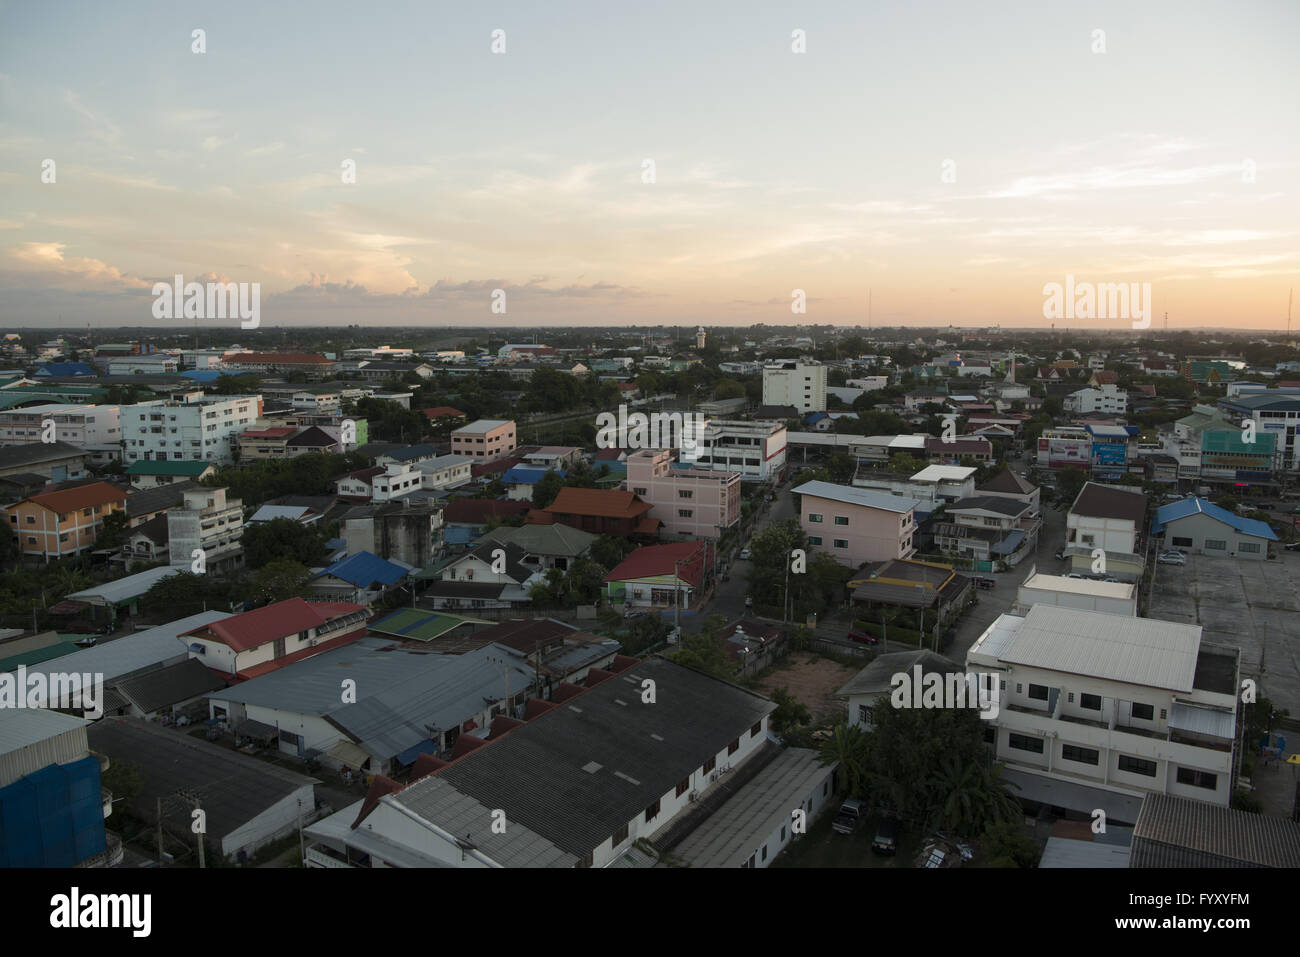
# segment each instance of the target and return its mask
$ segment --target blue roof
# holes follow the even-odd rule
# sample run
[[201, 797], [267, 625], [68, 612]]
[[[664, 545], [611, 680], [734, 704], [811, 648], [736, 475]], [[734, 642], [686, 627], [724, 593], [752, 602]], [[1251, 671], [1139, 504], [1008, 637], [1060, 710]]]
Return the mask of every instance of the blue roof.
[[1168, 523], [1196, 514], [1201, 513], [1228, 525], [1241, 533], [1273, 541], [1277, 541], [1277, 536], [1266, 522], [1245, 518], [1228, 511], [1203, 498], [1191, 497], [1181, 501], [1160, 507], [1156, 513], [1156, 518], [1152, 528], [1152, 534], [1161, 534]]
[[75, 376], [98, 376], [97, 370], [89, 364], [82, 362], [66, 362], [62, 363], [49, 363], [37, 369], [33, 376], [39, 377], [50, 376], [70, 377]]
[[815, 424], [828, 417], [826, 413], [822, 412], [814, 412], [805, 419], [806, 424]]
[[212, 382], [217, 380], [223, 374], [221, 370], [213, 369], [195, 369], [184, 371], [179, 374], [180, 377], [199, 382]]
[[1018, 548], [1025, 538], [1025, 533], [1021, 530], [1013, 530], [1003, 540], [992, 547], [992, 552], [996, 554], [1011, 554]]
[[479, 536], [479, 531], [473, 527], [451, 525], [443, 527], [443, 540], [445, 544], [454, 545], [468, 544], [476, 541]]
[[[557, 471], [523, 466], [513, 466], [502, 475], [502, 482], [509, 483], [536, 484], [550, 471]], [[564, 476], [564, 471], [558, 470], [557, 475]]]
[[366, 551], [361, 551], [329, 566], [322, 571], [321, 576], [332, 576], [359, 587], [368, 586], [375, 582], [387, 585], [395, 584], [408, 574], [407, 570]]

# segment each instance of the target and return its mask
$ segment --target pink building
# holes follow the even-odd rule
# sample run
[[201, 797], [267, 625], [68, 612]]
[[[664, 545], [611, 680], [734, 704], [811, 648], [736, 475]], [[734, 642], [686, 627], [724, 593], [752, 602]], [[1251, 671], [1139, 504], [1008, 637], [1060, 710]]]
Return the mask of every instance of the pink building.
[[629, 455], [626, 461], [627, 475], [625, 487], [653, 506], [648, 515], [663, 521], [663, 530], [668, 536], [684, 539], [719, 539], [725, 530], [739, 524], [741, 509], [741, 474], [675, 466], [671, 450], [640, 450]]
[[913, 542], [917, 527], [914, 517], [915, 499], [818, 481], [812, 481], [793, 489], [800, 497], [801, 526], [814, 550], [828, 553], [842, 564], [856, 569], [868, 562], [910, 558], [916, 551]]
[[451, 431], [451, 454], [463, 455], [479, 462], [493, 461], [511, 454], [516, 450], [516, 423], [512, 420], [499, 420], [481, 419]]

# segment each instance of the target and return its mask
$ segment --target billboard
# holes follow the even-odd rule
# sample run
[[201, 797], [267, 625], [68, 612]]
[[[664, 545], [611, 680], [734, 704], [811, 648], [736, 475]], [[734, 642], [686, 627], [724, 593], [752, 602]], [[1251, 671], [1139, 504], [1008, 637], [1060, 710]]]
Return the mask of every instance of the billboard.
[[1045, 461], [1050, 468], [1075, 467], [1087, 469], [1091, 463], [1092, 443], [1087, 439], [1063, 438], [1039, 438], [1039, 458], [1040, 464]]
[[1101, 466], [1121, 466], [1125, 464], [1127, 447], [1126, 443], [1107, 443], [1095, 442], [1092, 447], [1092, 460], [1094, 465]]

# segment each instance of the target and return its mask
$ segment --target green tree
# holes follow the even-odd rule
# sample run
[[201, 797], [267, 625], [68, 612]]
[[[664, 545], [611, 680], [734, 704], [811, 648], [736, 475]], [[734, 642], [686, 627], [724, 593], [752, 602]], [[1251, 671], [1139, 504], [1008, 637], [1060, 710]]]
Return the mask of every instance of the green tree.
[[779, 687], [770, 694], [771, 699], [777, 706], [768, 720], [772, 731], [780, 738], [811, 722], [811, 715], [808, 708], [792, 696], [787, 687]]
[[820, 747], [820, 759], [824, 765], [838, 764], [849, 797], [864, 798], [868, 796], [869, 777], [868, 769], [869, 739], [860, 727], [842, 721], [833, 727], [829, 738], [823, 741]]
[[94, 549], [109, 549], [118, 550], [128, 539], [128, 517], [125, 511], [115, 510], [106, 515], [102, 522], [94, 544]]
[[1072, 504], [1088, 479], [1086, 473], [1077, 467], [1068, 467], [1059, 471], [1057, 475], [1057, 488], [1061, 499], [1068, 505]]
[[310, 570], [300, 563], [286, 559], [279, 559], [269, 563], [257, 571], [250, 582], [249, 594], [256, 604], [266, 605], [305, 595], [312, 576]]
[[735, 674], [736, 667], [728, 655], [726, 642], [720, 633], [725, 624], [725, 618], [720, 615], [710, 615], [698, 632], [681, 635], [679, 650], [669, 657], [677, 663], [723, 679], [728, 679]]
[[555, 471], [547, 471], [533, 487], [532, 498], [533, 508], [544, 509], [552, 504], [565, 484], [564, 478]]
[[251, 568], [260, 568], [279, 559], [288, 559], [306, 566], [318, 565], [327, 556], [324, 542], [316, 530], [295, 520], [286, 518], [277, 518], [270, 521], [245, 526], [241, 540], [245, 555], [246, 564]]

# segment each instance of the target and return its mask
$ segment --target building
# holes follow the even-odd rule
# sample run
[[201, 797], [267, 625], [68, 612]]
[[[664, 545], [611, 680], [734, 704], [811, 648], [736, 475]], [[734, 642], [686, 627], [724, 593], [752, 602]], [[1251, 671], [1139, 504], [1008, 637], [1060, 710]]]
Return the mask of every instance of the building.
[[88, 475], [86, 464], [93, 456], [86, 450], [61, 441], [47, 444], [0, 445], [0, 478], [34, 475], [45, 481], [55, 483], [83, 478]]
[[1070, 414], [1081, 415], [1093, 414], [1116, 415], [1125, 415], [1128, 410], [1128, 397], [1126, 392], [1111, 384], [1105, 384], [1097, 388], [1086, 388], [1076, 391], [1065, 397], [1062, 404], [1063, 411]]
[[[489, 727], [498, 715], [513, 716], [533, 695], [536, 677], [524, 653], [496, 644], [455, 656], [402, 647], [390, 640], [366, 637], [347, 648], [333, 649], [209, 696], [212, 717], [224, 721], [242, 736], [269, 729], [280, 753], [301, 758], [311, 754], [330, 768], [347, 767], [370, 774], [394, 774], [421, 756], [450, 753], [460, 737]], [[351, 701], [340, 690], [340, 674], [354, 680], [357, 693]]]
[[791, 405], [801, 414], [826, 411], [826, 367], [815, 361], [780, 360], [766, 364], [763, 369], [763, 405]]
[[1014, 613], [1022, 615], [1035, 605], [1040, 604], [1133, 617], [1137, 616], [1137, 584], [1125, 582], [1110, 582], [1039, 573], [1032, 569], [1018, 589], [1017, 599], [1012, 609]]
[[195, 460], [187, 461], [167, 461], [154, 459], [136, 461], [127, 467], [126, 474], [132, 486], [137, 489], [142, 490], [175, 484], [196, 483], [216, 474], [216, 468], [209, 462]]
[[[497, 719], [486, 738], [453, 751], [450, 762], [423, 760], [406, 787], [387, 780], [375, 781], [367, 798], [307, 829], [309, 867], [562, 867], [651, 866], [658, 857], [647, 845], [694, 805], [715, 795], [719, 782], [751, 761], [772, 759], [766, 728], [774, 705], [765, 698], [658, 657], [640, 661], [620, 656], [605, 670], [589, 674], [584, 687], [563, 684], [551, 700], [532, 702], [521, 720]], [[658, 691], [655, 707], [638, 707], [638, 691], [648, 679]], [[493, 827], [495, 808], [512, 824], [503, 831]]]
[[1017, 501], [1029, 506], [1031, 515], [1037, 515], [1041, 512], [1040, 497], [1040, 489], [1010, 469], [1006, 469], [986, 481], [973, 493], [983, 497], [1002, 497]]
[[[967, 673], [978, 676], [982, 688], [995, 679], [1001, 688], [997, 715], [987, 722], [986, 736], [1009, 781], [1039, 785], [1022, 789], [1021, 799], [1038, 800], [1044, 786], [1049, 790], [1041, 802], [1092, 815], [1095, 808], [1109, 808], [1104, 796], [1114, 793], [1131, 800], [1150, 794], [1169, 794], [1227, 807], [1233, 789], [1239, 651], [1201, 644], [1201, 627], [1037, 604], [1023, 618], [1002, 614], [981, 636], [966, 654]], [[1131, 812], [1107, 810], [1108, 821], [1133, 824]]]
[[456, 488], [471, 481], [473, 460], [461, 455], [447, 454], [418, 462], [417, 467], [422, 474], [422, 487], [428, 489], [445, 489]]
[[233, 396], [207, 397], [201, 392], [194, 392], [166, 402], [124, 407], [121, 414], [125, 461], [128, 465], [141, 460], [205, 461], [220, 464], [233, 463], [239, 435], [245, 431], [262, 415], [261, 396]]
[[943, 676], [962, 672], [961, 664], [925, 649], [881, 653], [836, 692], [836, 697], [845, 701], [847, 709], [847, 724], [868, 731], [873, 728], [872, 709], [883, 701], [885, 707], [892, 707], [891, 696], [901, 675], [910, 685], [915, 669], [920, 668], [923, 677], [934, 673]]
[[531, 603], [531, 588], [543, 580], [540, 571], [523, 564], [524, 552], [514, 544], [484, 541], [465, 552], [437, 563], [421, 572], [415, 577], [432, 581], [424, 593], [436, 609], [468, 609], [511, 608]]
[[92, 548], [106, 517], [116, 511], [126, 512], [127, 493], [106, 482], [94, 482], [71, 488], [34, 495], [4, 508], [10, 528], [25, 559], [40, 559], [46, 561], [79, 554]]
[[1140, 487], [1132, 488], [1086, 482], [1067, 514], [1066, 556], [1071, 560], [1074, 572], [1090, 571], [1094, 561], [1093, 551], [1100, 548], [1105, 554], [1105, 573], [1124, 580], [1132, 580], [1141, 575], [1145, 563], [1142, 555], [1147, 499]]
[[979, 496], [947, 505], [945, 521], [936, 523], [933, 532], [935, 546], [946, 553], [981, 562], [1002, 561], [1015, 565], [1034, 549], [1042, 522], [1024, 502], [1012, 498], [993, 496]]
[[693, 541], [662, 545], [642, 546], [634, 551], [604, 578], [604, 595], [611, 603], [622, 604], [627, 608], [644, 609], [660, 607], [690, 608], [712, 576], [715, 554], [710, 543]]
[[660, 520], [650, 515], [653, 507], [631, 491], [610, 489], [588, 489], [564, 487], [547, 509], [533, 509], [528, 512], [527, 522], [531, 524], [562, 524], [598, 535], [603, 534], [623, 536], [637, 535], [656, 536], [661, 526]]
[[856, 569], [869, 562], [910, 558], [916, 551], [914, 543], [917, 500], [813, 480], [792, 490], [798, 495], [801, 526], [812, 549], [828, 553], [842, 564]]
[[535, 524], [516, 527], [501, 526], [483, 534], [483, 541], [514, 545], [523, 552], [520, 563], [536, 571], [545, 572], [553, 568], [566, 572], [572, 563], [588, 553], [597, 536], [562, 524], [540, 525]]
[[969, 577], [956, 573], [949, 564], [908, 560], [890, 560], [868, 565], [863, 574], [847, 582], [847, 588], [858, 614], [870, 621], [874, 618], [871, 611], [895, 608], [921, 612], [919, 625], [936, 631], [944, 627], [958, 615], [972, 600], [972, 582]]
[[1093, 478], [1104, 481], [1108, 479], [1117, 480], [1128, 474], [1129, 445], [1132, 439], [1139, 431], [1137, 427], [1088, 424], [1086, 428], [1091, 438], [1091, 466]]
[[201, 557], [207, 573], [220, 573], [243, 565], [243, 551], [240, 542], [243, 530], [242, 500], [227, 498], [225, 488], [201, 487], [185, 491], [183, 507], [171, 509], [166, 514], [168, 530], [169, 561], [172, 566], [190, 566]]
[[123, 356], [110, 358], [105, 362], [107, 374], [111, 376], [126, 375], [169, 375], [179, 372], [179, 356], [158, 353], [145, 355]]
[[1280, 388], [1242, 394], [1232, 399], [1220, 399], [1218, 404], [1231, 422], [1238, 423], [1249, 418], [1255, 425], [1257, 436], [1272, 434], [1276, 440], [1275, 445], [1279, 459], [1277, 467], [1290, 471], [1300, 471], [1300, 438], [1296, 437], [1300, 429], [1300, 389]]
[[510, 455], [516, 448], [516, 426], [514, 420], [501, 420], [481, 419], [451, 431], [451, 452], [480, 462], [493, 461]]
[[114, 866], [122, 861], [121, 839], [106, 834], [104, 821], [112, 812], [113, 794], [102, 787], [100, 773], [108, 768], [108, 762], [90, 753], [87, 737], [87, 720], [44, 708], [0, 708], [0, 829], [0, 868], [86, 867]]
[[21, 445], [59, 441], [86, 450], [97, 463], [120, 460], [122, 450], [120, 424], [120, 407], [115, 405], [85, 405], [53, 403], [0, 411], [0, 446]]
[[431, 561], [436, 550], [439, 533], [443, 526], [441, 509], [424, 504], [397, 501], [385, 503], [354, 506], [341, 516], [340, 536], [345, 540], [348, 553], [369, 552], [389, 561], [401, 563], [414, 568], [422, 568]]
[[393, 563], [367, 551], [359, 551], [334, 562], [319, 572], [311, 582], [312, 594], [333, 602], [347, 602], [368, 606], [379, 600], [406, 578], [410, 571], [407, 567]]
[[928, 513], [939, 507], [974, 495], [975, 468], [966, 466], [931, 465], [913, 474], [898, 473], [872, 468], [859, 467], [852, 480], [853, 487], [917, 500], [917, 511]]
[[1300, 868], [1300, 824], [1282, 818], [1207, 804], [1202, 800], [1163, 794], [1152, 794], [1145, 797], [1133, 833], [1130, 866], [1134, 868], [1158, 868], [1165, 871], [1175, 868]]
[[370, 612], [363, 606], [350, 603], [308, 602], [300, 598], [293, 598], [199, 626], [181, 634], [188, 643], [191, 656], [197, 657], [212, 671], [242, 681], [272, 672], [292, 663], [352, 642], [364, 636]]
[[221, 361], [222, 371], [232, 374], [249, 373], [260, 375], [283, 375], [298, 371], [314, 378], [325, 378], [331, 374], [336, 363], [319, 354], [293, 353], [253, 353], [245, 352], [226, 355]]
[[1091, 469], [1092, 453], [1092, 436], [1084, 427], [1063, 426], [1046, 429], [1039, 435], [1037, 446], [1037, 462], [1039, 466], [1055, 469], [1074, 467], [1087, 472]]
[[719, 539], [726, 530], [739, 526], [741, 514], [741, 474], [736, 472], [721, 472], [677, 463], [671, 450], [644, 450], [633, 452], [626, 460], [626, 488], [651, 505], [650, 516], [663, 522], [663, 534], [695, 540], [704, 538]]
[[739, 472], [744, 481], [770, 483], [777, 481], [784, 471], [787, 458], [787, 430], [784, 424], [776, 422], [729, 420], [709, 420], [697, 441], [697, 454], [692, 464], [695, 468], [726, 472]]
[[957, 465], [967, 460], [983, 463], [992, 462], [994, 455], [992, 442], [986, 438], [969, 436], [948, 439], [929, 437], [924, 442], [924, 455], [930, 463]]
[[1152, 528], [1152, 536], [1164, 536], [1164, 547], [1201, 554], [1259, 560], [1266, 560], [1269, 554], [1269, 543], [1278, 541], [1277, 536], [1266, 522], [1242, 517], [1202, 498], [1190, 497], [1158, 508]]
[[260, 459], [288, 457], [288, 443], [298, 430], [293, 427], [272, 427], [246, 430], [238, 435], [238, 446], [240, 462], [252, 462]]

